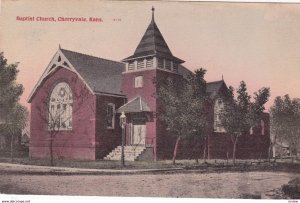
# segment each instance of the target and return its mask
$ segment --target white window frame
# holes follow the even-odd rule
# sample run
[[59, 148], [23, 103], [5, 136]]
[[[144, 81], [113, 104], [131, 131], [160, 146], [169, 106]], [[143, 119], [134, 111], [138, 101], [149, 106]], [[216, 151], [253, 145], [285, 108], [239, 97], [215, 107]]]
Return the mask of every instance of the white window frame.
[[[73, 96], [72, 91], [69, 85], [65, 82], [61, 82], [57, 84], [56, 84], [52, 91], [51, 91], [49, 104], [48, 109], [48, 130], [53, 131], [57, 130], [58, 131], [72, 130], [73, 126], [72, 122], [73, 118]], [[53, 120], [59, 120], [59, 127], [52, 123], [52, 122], [56, 122]], [[60, 112], [59, 113], [58, 109], [63, 109], [63, 106], [67, 107], [62, 111]], [[65, 127], [62, 126], [62, 123], [65, 123]]]
[[[111, 119], [112, 125], [113, 126], [107, 126], [107, 120], [105, 121], [106, 123], [106, 128], [109, 129], [114, 129], [115, 125], [115, 104], [111, 103], [108, 103], [106, 107], [106, 117], [108, 114], [108, 106], [111, 106], [113, 110], [112, 115], [112, 119], [111, 117], [112, 121]], [[106, 119], [108, 119], [107, 117]]]
[[144, 84], [143, 80], [143, 76], [137, 76], [136, 78], [135, 76], [134, 83], [134, 87], [137, 88], [142, 88]]

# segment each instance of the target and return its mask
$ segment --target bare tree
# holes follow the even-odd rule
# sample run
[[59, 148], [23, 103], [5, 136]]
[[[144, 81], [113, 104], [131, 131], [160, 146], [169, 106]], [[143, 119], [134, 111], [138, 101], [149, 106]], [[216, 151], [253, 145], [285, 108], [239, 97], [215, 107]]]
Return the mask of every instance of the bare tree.
[[[47, 131], [49, 135], [50, 164], [52, 167], [54, 164], [53, 143], [57, 135], [61, 133], [64, 130], [71, 130], [73, 126], [73, 116], [82, 109], [82, 105], [86, 105], [85, 101], [92, 96], [87, 86], [76, 76], [71, 79], [68, 83], [64, 82], [58, 83], [52, 90], [48, 92], [48, 96], [43, 99], [41, 104], [37, 106], [37, 110], [40, 117], [42, 121], [47, 127]], [[95, 105], [90, 105], [89, 108], [95, 113]]]

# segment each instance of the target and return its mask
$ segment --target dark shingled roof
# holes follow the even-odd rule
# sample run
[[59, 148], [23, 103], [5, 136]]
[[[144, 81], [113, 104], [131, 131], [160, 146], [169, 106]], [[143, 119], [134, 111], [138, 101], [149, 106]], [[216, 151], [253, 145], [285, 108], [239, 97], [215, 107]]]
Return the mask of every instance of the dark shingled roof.
[[174, 56], [173, 55], [170, 50], [161, 33], [154, 20], [154, 16], [152, 14], [152, 19], [145, 33], [137, 47], [133, 55], [124, 59], [123, 60], [123, 61], [127, 61], [133, 59], [146, 56], [155, 56], [165, 58], [172, 60], [173, 60], [179, 63], [183, 63], [184, 61]]
[[144, 100], [139, 96], [131, 100], [122, 106], [116, 111], [119, 113], [123, 112], [126, 113], [130, 113], [147, 112], [151, 112], [151, 110], [150, 108]]
[[182, 75], [185, 79], [188, 79], [189, 77], [190, 76], [194, 74], [194, 73], [184, 66], [183, 65], [179, 65], [178, 68], [178, 74]]
[[221, 87], [224, 85], [226, 86], [225, 82], [222, 80], [219, 81], [209, 82], [208, 81], [206, 89], [207, 93], [209, 93], [211, 97], [215, 97], [218, 93]]
[[121, 91], [122, 72], [125, 70], [125, 64], [118, 62], [87, 55], [67, 50], [61, 49], [62, 52], [65, 56], [70, 62], [76, 70], [82, 77], [92, 89], [96, 93], [106, 93], [119, 95], [123, 95]]

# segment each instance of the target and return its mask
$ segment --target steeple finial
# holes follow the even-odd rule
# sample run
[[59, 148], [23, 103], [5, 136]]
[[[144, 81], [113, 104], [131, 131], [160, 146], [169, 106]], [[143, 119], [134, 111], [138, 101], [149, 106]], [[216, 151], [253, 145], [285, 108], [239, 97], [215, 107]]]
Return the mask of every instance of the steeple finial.
[[222, 81], [224, 81], [223, 77], [223, 73], [222, 76]]
[[59, 49], [61, 49], [61, 45], [59, 43]]
[[154, 21], [154, 13], [155, 9], [152, 5], [152, 10], [151, 8], [152, 12], [152, 21]]

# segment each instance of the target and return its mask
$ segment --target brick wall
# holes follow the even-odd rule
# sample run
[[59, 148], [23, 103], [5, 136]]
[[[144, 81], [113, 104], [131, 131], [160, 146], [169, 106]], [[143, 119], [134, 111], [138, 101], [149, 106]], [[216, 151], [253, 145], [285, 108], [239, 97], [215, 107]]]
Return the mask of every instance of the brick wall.
[[64, 68], [62, 68], [55, 71], [54, 73], [47, 77], [37, 90], [31, 102], [31, 124], [30, 157], [36, 157], [43, 158], [50, 157], [50, 133], [47, 124], [48, 114], [48, 110], [46, 102], [48, 102], [51, 93], [56, 84], [60, 82], [65, 82], [70, 86], [73, 96], [73, 103], [72, 130], [63, 130], [56, 134], [53, 143], [53, 155], [57, 158], [82, 159], [95, 160], [95, 103], [96, 99], [87, 88], [83, 82], [78, 78], [76, 74]]

